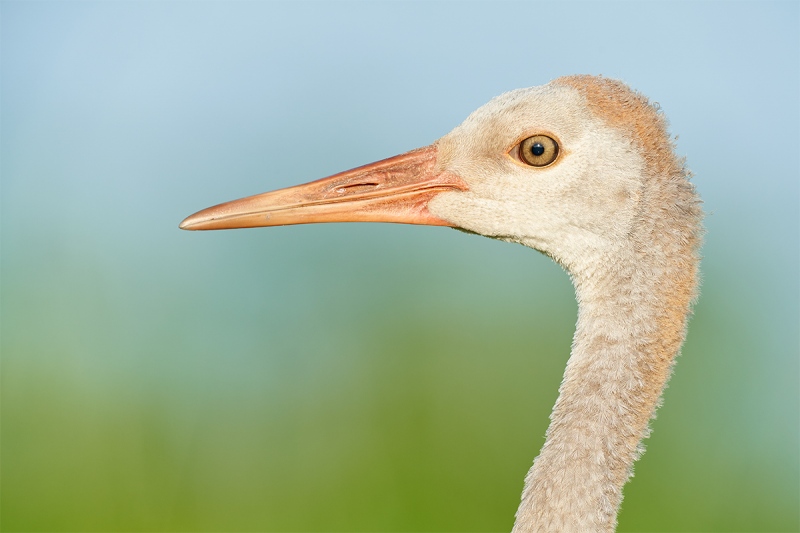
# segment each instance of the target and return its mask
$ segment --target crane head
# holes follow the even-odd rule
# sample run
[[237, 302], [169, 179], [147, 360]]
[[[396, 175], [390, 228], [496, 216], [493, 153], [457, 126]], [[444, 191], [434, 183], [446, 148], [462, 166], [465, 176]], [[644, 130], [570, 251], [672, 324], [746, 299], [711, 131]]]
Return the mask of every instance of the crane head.
[[661, 116], [645, 99], [619, 82], [592, 76], [578, 76], [558, 79], [546, 85], [512, 91], [498, 96], [471, 114], [463, 123], [431, 145], [309, 183], [220, 204], [191, 215], [179, 225], [184, 230], [208, 230], [328, 222], [367, 221], [449, 226], [500, 239], [518, 242], [549, 254], [570, 270], [576, 261], [593, 258], [625, 243], [632, 234], [649, 179], [665, 159], [673, 173], [681, 173]]

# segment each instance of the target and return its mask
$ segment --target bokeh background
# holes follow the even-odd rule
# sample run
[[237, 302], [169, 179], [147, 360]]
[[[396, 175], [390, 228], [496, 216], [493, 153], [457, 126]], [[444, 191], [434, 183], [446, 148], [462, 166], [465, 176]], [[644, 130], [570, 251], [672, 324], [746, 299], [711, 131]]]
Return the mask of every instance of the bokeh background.
[[800, 13], [797, 2], [389, 2], [1, 2], [2, 324], [2, 531], [508, 531], [513, 521], [524, 476], [541, 444], [568, 352], [577, 313], [567, 274], [533, 250], [440, 228], [371, 224], [342, 224], [204, 233], [178, 231], [182, 217], [215, 203], [317, 178], [430, 143], [490, 98], [512, 88], [542, 84], [562, 74], [591, 73], [621, 78], [659, 103], [667, 114], [708, 209], [703, 289], [683, 352], [634, 479], [625, 488], [619, 531], [798, 531], [799, 471], [798, 237]]

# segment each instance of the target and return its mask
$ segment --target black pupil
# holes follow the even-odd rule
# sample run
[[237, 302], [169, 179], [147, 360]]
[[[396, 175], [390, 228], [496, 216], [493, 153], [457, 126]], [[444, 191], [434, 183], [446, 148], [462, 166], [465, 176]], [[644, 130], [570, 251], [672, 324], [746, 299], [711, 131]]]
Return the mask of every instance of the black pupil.
[[541, 143], [537, 142], [531, 146], [531, 153], [536, 156], [540, 156], [545, 152], [545, 148]]

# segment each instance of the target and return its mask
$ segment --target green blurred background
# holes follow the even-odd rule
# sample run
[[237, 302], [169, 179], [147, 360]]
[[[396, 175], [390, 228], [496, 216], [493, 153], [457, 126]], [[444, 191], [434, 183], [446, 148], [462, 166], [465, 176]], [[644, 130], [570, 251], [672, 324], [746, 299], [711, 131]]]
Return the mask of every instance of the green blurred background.
[[314, 179], [430, 143], [496, 94], [572, 73], [596, 73], [621, 78], [662, 104], [708, 209], [703, 289], [683, 352], [634, 479], [626, 486], [619, 531], [798, 531], [799, 521], [798, 191], [800, 12], [797, 2], [541, 3], [487, 2], [1, 2], [2, 324], [2, 531], [509, 531], [525, 475], [541, 444], [570, 345], [577, 309], [567, 275], [533, 250], [440, 228], [369, 224], [343, 224], [205, 233], [180, 232], [176, 225], [186, 215], [217, 202]]

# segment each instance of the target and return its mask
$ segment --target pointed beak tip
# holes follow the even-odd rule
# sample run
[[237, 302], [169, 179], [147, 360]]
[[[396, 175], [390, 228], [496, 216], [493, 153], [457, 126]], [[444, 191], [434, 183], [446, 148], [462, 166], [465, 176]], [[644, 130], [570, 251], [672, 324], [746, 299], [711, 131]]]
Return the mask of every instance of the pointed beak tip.
[[198, 222], [197, 218], [194, 214], [187, 217], [182, 221], [181, 221], [179, 225], [179, 229], [193, 231], [199, 229], [197, 226]]

